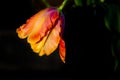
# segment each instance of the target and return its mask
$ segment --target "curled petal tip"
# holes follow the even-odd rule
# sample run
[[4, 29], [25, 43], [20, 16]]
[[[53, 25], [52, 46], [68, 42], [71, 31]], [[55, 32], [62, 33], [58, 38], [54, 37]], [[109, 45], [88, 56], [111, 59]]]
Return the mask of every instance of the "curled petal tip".
[[45, 55], [45, 54], [44, 50], [41, 50], [39, 54], [39, 56], [41, 56]]
[[19, 26], [21, 27], [16, 29], [16, 33], [18, 33], [18, 37], [22, 39], [26, 38], [27, 37], [24, 32], [22, 28], [26, 25], [24, 24], [21, 26]]

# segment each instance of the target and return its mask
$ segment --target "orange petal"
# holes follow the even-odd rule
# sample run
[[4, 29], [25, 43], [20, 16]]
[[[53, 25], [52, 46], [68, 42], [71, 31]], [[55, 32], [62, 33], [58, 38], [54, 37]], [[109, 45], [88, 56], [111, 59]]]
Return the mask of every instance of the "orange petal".
[[34, 29], [33, 30], [28, 37], [27, 41], [30, 43], [35, 43], [39, 41], [40, 41], [40, 39], [44, 37], [46, 35], [45, 32], [48, 32], [48, 27], [52, 26], [52, 24], [50, 20], [50, 17], [48, 16], [44, 16], [44, 18], [42, 18], [36, 22], [35, 26], [34, 24]]
[[27, 43], [35, 43], [39, 41], [45, 36], [48, 31], [54, 27], [53, 25], [54, 25], [56, 20], [58, 19], [59, 15], [59, 13], [53, 10], [53, 11], [48, 12], [50, 11], [47, 12], [47, 10], [44, 14], [44, 16], [43, 16], [39, 19], [37, 20], [34, 26], [34, 29], [33, 30], [28, 37], [27, 41], [29, 42]]
[[40, 17], [41, 16], [43, 15], [46, 10], [47, 10], [49, 9], [46, 9], [42, 10], [36, 14], [26, 21], [26, 24], [24, 24], [18, 28], [16, 30], [17, 34], [18, 32], [18, 37], [22, 39], [26, 38], [32, 31], [34, 27], [34, 26], [36, 23], [36, 22]]
[[59, 50], [60, 48], [59, 53], [60, 57], [63, 62], [65, 63], [65, 58], [66, 52], [65, 43], [63, 39], [61, 37], [60, 42]]
[[47, 40], [46, 41], [46, 42], [40, 53], [39, 52], [40, 55], [44, 53], [47, 55], [49, 55], [54, 51], [55, 51], [58, 46], [60, 39], [60, 35], [59, 35], [61, 31], [60, 23], [62, 22], [58, 21], [58, 23], [55, 27], [54, 29], [53, 27], [53, 29], [50, 33]]

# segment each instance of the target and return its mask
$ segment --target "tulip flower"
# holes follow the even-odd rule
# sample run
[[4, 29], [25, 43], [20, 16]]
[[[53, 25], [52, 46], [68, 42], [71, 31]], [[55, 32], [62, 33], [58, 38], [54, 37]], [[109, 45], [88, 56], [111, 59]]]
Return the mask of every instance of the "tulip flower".
[[24, 24], [18, 28], [16, 30], [17, 34], [18, 32], [18, 36], [20, 39], [24, 39], [27, 38], [27, 42], [30, 44], [31, 48], [33, 51], [34, 52], [39, 54], [39, 56], [48, 55], [49, 55], [55, 51], [58, 47], [59, 45], [59, 54], [61, 59], [65, 64], [65, 55], [66, 53], [65, 42], [62, 37], [64, 26], [64, 15], [60, 12], [59, 12], [57, 8], [45, 8], [34, 15], [29, 19], [26, 22], [26, 24]]

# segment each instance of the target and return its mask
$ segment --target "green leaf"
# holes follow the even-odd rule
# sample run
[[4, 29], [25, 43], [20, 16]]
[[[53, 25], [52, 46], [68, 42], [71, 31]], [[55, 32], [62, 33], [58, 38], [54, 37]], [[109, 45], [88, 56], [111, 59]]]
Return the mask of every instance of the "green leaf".
[[74, 0], [75, 5], [78, 6], [82, 6], [82, 0]]
[[94, 4], [95, 4], [95, 0], [87, 0], [87, 5]]
[[105, 0], [100, 0], [101, 3], [105, 2], [103, 1]]
[[113, 45], [111, 46], [112, 50], [111, 48], [112, 52], [112, 56], [115, 57], [115, 55]]
[[115, 54], [114, 50], [114, 46], [112, 44], [111, 48], [112, 52], [112, 56], [115, 58], [114, 71], [116, 71], [118, 67], [119, 62]]
[[110, 20], [109, 22], [110, 18], [109, 20], [107, 16], [104, 18], [106, 28], [110, 31], [111, 31], [110, 24]]
[[104, 19], [106, 27], [108, 30], [113, 30], [119, 33], [120, 33], [120, 21], [119, 23], [120, 19], [120, 7], [116, 5], [112, 4], [111, 4], [107, 6], [107, 12]]
[[118, 67], [118, 63], [119, 63], [117, 59], [115, 59], [115, 62], [114, 71], [116, 71]]
[[120, 38], [117, 42], [117, 48], [120, 53]]

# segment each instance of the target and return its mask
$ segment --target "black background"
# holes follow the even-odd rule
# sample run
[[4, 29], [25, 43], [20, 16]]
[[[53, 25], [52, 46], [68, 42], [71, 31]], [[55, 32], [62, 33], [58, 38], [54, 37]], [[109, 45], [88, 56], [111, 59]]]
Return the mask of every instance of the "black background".
[[[37, 12], [46, 7], [42, 3], [38, 4], [31, 0], [6, 0], [0, 2], [0, 55], [0, 74], [1, 72], [0, 78], [7, 79], [7, 78], [21, 80], [19, 79], [26, 80], [51, 80], [49, 79], [58, 80], [68, 79], [71, 80], [75, 78], [83, 79], [81, 78], [87, 79], [88, 77], [86, 76], [93, 75], [88, 79], [102, 79], [106, 78], [106, 80], [110, 80], [114, 79], [119, 75], [119, 71], [114, 72], [114, 58], [112, 57], [110, 48], [111, 38], [112, 34], [106, 29], [104, 22], [104, 17], [105, 9], [99, 5], [94, 8], [90, 6], [76, 7], [71, 7], [72, 3], [74, 2], [70, 1], [63, 10], [63, 12], [65, 16], [65, 26], [64, 37], [66, 44], [67, 53], [66, 54], [66, 64], [63, 64], [60, 60], [58, 52], [58, 50], [55, 51], [55, 53], [47, 57], [46, 56], [40, 57], [31, 51], [29, 44], [27, 44], [26, 40], [20, 40], [17, 35], [15, 31], [19, 26], [23, 24], [26, 20]], [[96, 15], [94, 15], [95, 13], [95, 9], [96, 11]], [[41, 1], [35, 0], [39, 2]]]

